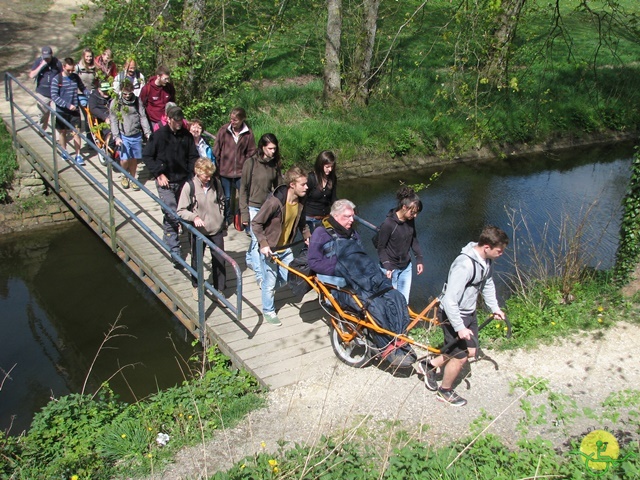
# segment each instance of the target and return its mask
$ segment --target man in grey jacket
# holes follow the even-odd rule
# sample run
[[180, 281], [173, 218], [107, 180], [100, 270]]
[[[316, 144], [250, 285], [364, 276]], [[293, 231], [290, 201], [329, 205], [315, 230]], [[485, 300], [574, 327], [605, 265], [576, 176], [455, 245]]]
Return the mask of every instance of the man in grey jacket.
[[[476, 353], [478, 330], [476, 311], [478, 295], [482, 293], [486, 306], [490, 309], [494, 316], [504, 320], [505, 315], [498, 305], [492, 274], [492, 262], [502, 255], [509, 242], [505, 232], [494, 226], [486, 226], [481, 233], [477, 243], [471, 242], [464, 247], [451, 266], [442, 296], [439, 317], [444, 334], [444, 344], [450, 346], [444, 354], [422, 364], [426, 388], [436, 392], [437, 399], [455, 406], [463, 406], [468, 402], [453, 391], [453, 385], [466, 361], [468, 356], [474, 357]], [[443, 368], [442, 382], [439, 388], [436, 379], [436, 370], [439, 366]]]

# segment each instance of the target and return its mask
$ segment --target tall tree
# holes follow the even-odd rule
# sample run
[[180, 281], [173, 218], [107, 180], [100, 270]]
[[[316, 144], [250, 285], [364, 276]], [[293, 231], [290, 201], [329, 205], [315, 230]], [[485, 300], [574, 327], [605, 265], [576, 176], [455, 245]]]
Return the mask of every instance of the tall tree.
[[327, 23], [325, 53], [324, 82], [323, 96], [326, 104], [333, 104], [338, 102], [341, 98], [341, 78], [340, 55], [342, 28], [342, 0], [327, 0]]

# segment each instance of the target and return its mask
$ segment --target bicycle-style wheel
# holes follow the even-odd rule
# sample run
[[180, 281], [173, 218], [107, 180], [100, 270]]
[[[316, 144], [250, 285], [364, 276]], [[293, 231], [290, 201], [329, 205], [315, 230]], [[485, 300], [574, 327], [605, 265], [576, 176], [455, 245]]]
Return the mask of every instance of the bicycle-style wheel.
[[360, 336], [358, 336], [349, 342], [344, 342], [335, 328], [331, 328], [331, 332], [330, 334], [332, 347], [335, 354], [343, 363], [355, 368], [360, 368], [366, 365], [372, 355], [371, 347], [367, 339]]

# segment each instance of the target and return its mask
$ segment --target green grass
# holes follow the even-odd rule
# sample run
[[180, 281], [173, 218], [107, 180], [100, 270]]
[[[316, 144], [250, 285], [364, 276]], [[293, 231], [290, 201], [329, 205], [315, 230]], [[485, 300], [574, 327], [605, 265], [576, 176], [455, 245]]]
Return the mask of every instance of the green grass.
[[14, 177], [18, 166], [14, 149], [13, 149], [11, 137], [6, 129], [4, 123], [0, 118], [0, 203], [8, 202], [9, 194], [8, 190]]

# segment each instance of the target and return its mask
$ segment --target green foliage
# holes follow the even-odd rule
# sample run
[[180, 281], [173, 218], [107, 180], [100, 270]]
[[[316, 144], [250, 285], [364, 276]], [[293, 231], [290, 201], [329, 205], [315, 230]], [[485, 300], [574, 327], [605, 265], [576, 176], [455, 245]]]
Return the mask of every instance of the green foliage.
[[[336, 152], [343, 163], [373, 156], [384, 158], [436, 155], [447, 159], [487, 145], [498, 153], [505, 145], [540, 142], [559, 136], [577, 136], [610, 130], [631, 132], [640, 126], [640, 112], [632, 106], [640, 102], [640, 76], [635, 62], [640, 54], [637, 27], [639, 3], [632, 1], [583, 3], [579, 10], [570, 2], [560, 2], [558, 11], [535, 1], [526, 1], [508, 56], [508, 73], [493, 79], [485, 70], [497, 48], [493, 34], [501, 17], [504, 2], [464, 2], [459, 6], [446, 0], [436, 0], [413, 16], [421, 1], [381, 2], [376, 47], [372, 65], [377, 68], [368, 105], [326, 109], [322, 104], [322, 76], [325, 35], [326, 3], [316, 0], [234, 2], [207, 0], [200, 14], [202, 33], [186, 26], [189, 2], [171, 0], [162, 14], [151, 12], [165, 5], [143, 0], [95, 0], [94, 5], [104, 13], [102, 22], [81, 42], [98, 50], [111, 46], [118, 64], [133, 55], [148, 78], [160, 63], [171, 66], [180, 102], [188, 116], [202, 117], [208, 130], [214, 131], [227, 120], [229, 110], [238, 104], [246, 108], [257, 136], [270, 131], [279, 137], [285, 165], [309, 163], [322, 148]], [[357, 43], [360, 4], [343, 6], [343, 44], [347, 52]], [[606, 15], [608, 27], [597, 29], [594, 15]], [[344, 54], [345, 77], [354, 59]]]
[[[178, 449], [208, 438], [216, 429], [233, 425], [249, 411], [261, 405], [257, 383], [246, 371], [232, 369], [229, 360], [216, 349], [208, 349], [205, 363], [198, 361], [203, 370], [201, 374], [179, 386], [158, 393], [143, 401], [130, 405], [118, 402], [105, 385], [102, 389], [103, 394], [95, 399], [87, 395], [73, 394], [52, 401], [36, 416], [28, 433], [18, 438], [6, 438], [0, 435], [0, 475], [13, 476], [17, 478], [69, 478], [74, 475], [84, 478], [108, 478], [113, 475], [147, 474], [153, 466], [168, 462]], [[155, 441], [159, 433], [169, 435], [167, 446], [161, 446]]]
[[126, 406], [118, 402], [107, 389], [106, 393], [95, 399], [88, 395], [72, 394], [51, 401], [35, 416], [31, 427], [26, 437], [21, 440], [21, 462], [17, 470], [22, 478], [49, 478], [62, 474], [69, 476], [76, 474], [84, 476], [98, 476], [108, 474], [109, 467], [98, 454], [95, 447], [96, 441], [104, 427], [112, 422]]
[[567, 301], [560, 282], [551, 279], [547, 282], [539, 282], [532, 286], [527, 296], [513, 295], [507, 300], [506, 306], [513, 329], [513, 340], [507, 345], [511, 348], [526, 345], [534, 345], [542, 341], [550, 341], [561, 336], [569, 335], [581, 330], [589, 330], [606, 328], [621, 319], [630, 320], [627, 314], [629, 306], [622, 298], [608, 273], [598, 272], [590, 276], [586, 276], [573, 286], [571, 299]]
[[636, 149], [631, 168], [631, 176], [628, 189], [623, 201], [623, 215], [620, 229], [618, 249], [616, 253], [616, 262], [614, 268], [614, 277], [617, 285], [623, 285], [628, 282], [640, 258], [640, 150]]
[[18, 166], [16, 159], [16, 155], [12, 145], [11, 137], [6, 129], [4, 123], [0, 118], [0, 203], [5, 203], [8, 199], [8, 189], [11, 185], [13, 179]]

